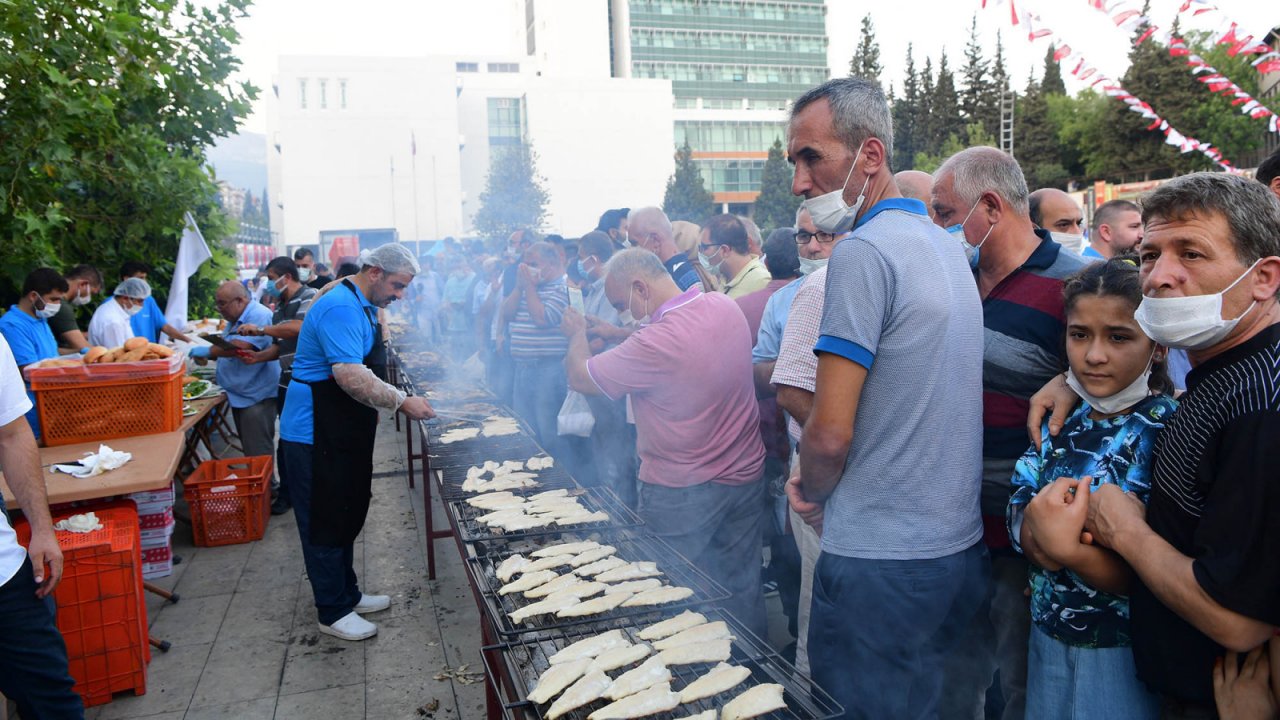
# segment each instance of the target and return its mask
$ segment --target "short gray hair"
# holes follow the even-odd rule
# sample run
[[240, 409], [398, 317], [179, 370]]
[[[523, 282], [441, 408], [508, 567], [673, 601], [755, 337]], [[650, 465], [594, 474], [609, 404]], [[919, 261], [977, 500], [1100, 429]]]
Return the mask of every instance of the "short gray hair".
[[995, 148], [987, 146], [979, 146], [966, 149], [948, 158], [934, 174], [935, 187], [947, 175], [953, 175], [953, 191], [959, 200], [967, 206], [974, 206], [985, 192], [995, 192], [1017, 213], [1029, 217], [1029, 192], [1025, 177], [1017, 161], [1011, 156]]
[[793, 120], [806, 107], [822, 99], [827, 99], [833, 118], [835, 135], [844, 143], [852, 154], [870, 137], [878, 138], [885, 146], [886, 166], [891, 167], [891, 159], [894, 143], [892, 117], [887, 101], [878, 83], [855, 77], [845, 77], [831, 80], [809, 90], [796, 100], [792, 107], [789, 120]]
[[421, 270], [419, 262], [407, 248], [397, 242], [391, 242], [370, 250], [363, 251], [360, 256], [359, 261], [362, 266], [378, 268], [389, 274], [404, 273], [415, 275], [419, 274]]
[[615, 278], [614, 282], [630, 282], [638, 277], [647, 280], [655, 280], [665, 276], [669, 277], [667, 269], [654, 253], [642, 248], [629, 248], [613, 255], [606, 265], [606, 271], [608, 275]]
[[1224, 173], [1198, 172], [1169, 180], [1145, 196], [1142, 203], [1142, 219], [1145, 226], [1154, 220], [1179, 221], [1195, 216], [1220, 215], [1226, 220], [1238, 259], [1245, 265], [1252, 265], [1263, 257], [1280, 256], [1280, 203], [1267, 187], [1239, 176]]
[[800, 227], [800, 218], [802, 214], [809, 213], [808, 208], [802, 202], [798, 207], [795, 214], [794, 228], [798, 231]]
[[124, 280], [117, 285], [113, 292], [113, 296], [121, 296], [133, 299], [144, 299], [150, 296], [152, 291], [148, 283], [144, 280], [140, 278], [135, 277]]

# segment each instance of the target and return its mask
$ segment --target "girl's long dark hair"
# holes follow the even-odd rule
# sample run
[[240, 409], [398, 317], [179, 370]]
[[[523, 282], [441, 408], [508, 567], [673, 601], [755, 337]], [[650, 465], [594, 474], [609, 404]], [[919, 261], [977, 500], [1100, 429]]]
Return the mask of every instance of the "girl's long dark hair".
[[[1137, 256], [1132, 254], [1114, 256], [1110, 260], [1096, 262], [1066, 279], [1063, 288], [1066, 314], [1072, 311], [1078, 298], [1085, 295], [1100, 297], [1112, 296], [1121, 298], [1128, 302], [1135, 312], [1143, 297]], [[1149, 384], [1150, 390], [1162, 394], [1172, 395], [1175, 389], [1168, 372], [1167, 359], [1162, 358], [1153, 361]]]

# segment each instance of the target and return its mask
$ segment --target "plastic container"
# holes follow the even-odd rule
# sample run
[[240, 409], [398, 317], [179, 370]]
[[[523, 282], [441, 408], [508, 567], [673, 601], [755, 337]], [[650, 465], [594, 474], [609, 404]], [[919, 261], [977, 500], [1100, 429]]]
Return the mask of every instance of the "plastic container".
[[[57, 608], [57, 625], [67, 645], [70, 673], [86, 707], [110, 702], [113, 693], [130, 690], [139, 695], [145, 694], [146, 666], [149, 656], [147, 621], [143, 594], [138, 517], [132, 503], [127, 501], [78, 508], [53, 516], [55, 522], [78, 512], [94, 512], [104, 528], [90, 533], [57, 532], [57, 538], [64, 557], [64, 574], [54, 592]], [[14, 524], [20, 543], [27, 547], [30, 541], [30, 525], [23, 519]]]
[[273, 469], [273, 456], [257, 456], [204, 461], [184, 482], [184, 496], [190, 508], [194, 545], [204, 547], [236, 544], [262, 539], [270, 513], [269, 484]]
[[127, 363], [106, 363], [71, 367], [29, 368], [24, 374], [35, 396], [45, 446], [55, 446], [175, 431], [182, 421], [183, 356], [177, 354], [167, 359]]

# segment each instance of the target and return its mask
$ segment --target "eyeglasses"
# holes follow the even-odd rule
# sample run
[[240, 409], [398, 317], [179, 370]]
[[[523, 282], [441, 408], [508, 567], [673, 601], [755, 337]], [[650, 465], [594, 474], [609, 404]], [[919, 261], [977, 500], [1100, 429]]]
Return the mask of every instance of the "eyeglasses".
[[822, 232], [812, 233], [804, 230], [796, 232], [795, 239], [797, 244], [802, 246], [808, 244], [811, 240], [816, 238], [820, 244], [831, 244], [835, 239], [836, 235], [831, 233]]
[[700, 243], [699, 246], [700, 249], [704, 254], [713, 249], [720, 246], [716, 244], [712, 244]]

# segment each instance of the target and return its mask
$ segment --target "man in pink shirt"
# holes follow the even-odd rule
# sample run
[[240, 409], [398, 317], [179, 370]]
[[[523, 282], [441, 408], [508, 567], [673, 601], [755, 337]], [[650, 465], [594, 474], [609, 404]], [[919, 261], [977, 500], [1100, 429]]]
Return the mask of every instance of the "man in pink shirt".
[[608, 264], [605, 291], [610, 303], [621, 313], [629, 313], [640, 321], [640, 328], [617, 347], [591, 358], [581, 315], [567, 310], [561, 327], [569, 339], [566, 367], [571, 389], [589, 395], [603, 394], [615, 400], [630, 394], [635, 419], [640, 467], [639, 512], [649, 529], [665, 539], [732, 594], [725, 606], [751, 629], [764, 637], [765, 616], [760, 584], [760, 529], [764, 506], [763, 453], [752, 375], [751, 356], [752, 338], [745, 318], [733, 300], [723, 295], [680, 290], [656, 256], [639, 248], [617, 253]]

